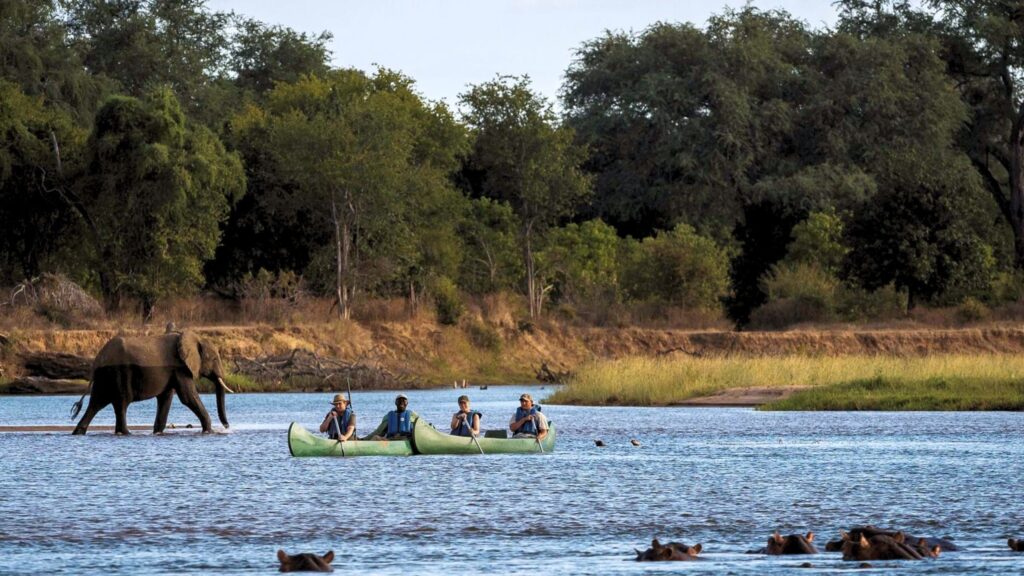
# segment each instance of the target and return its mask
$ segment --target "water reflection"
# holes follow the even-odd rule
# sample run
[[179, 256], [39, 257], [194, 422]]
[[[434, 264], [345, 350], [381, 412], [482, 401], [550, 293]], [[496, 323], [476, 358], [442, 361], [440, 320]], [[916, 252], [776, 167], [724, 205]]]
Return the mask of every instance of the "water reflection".
[[[185, 430], [157, 438], [144, 433], [123, 439], [104, 432], [76, 438], [65, 434], [0, 434], [0, 572], [101, 573], [264, 573], [276, 571], [275, 550], [336, 552], [335, 569], [384, 574], [475, 572], [501, 574], [534, 572], [539, 565], [548, 573], [730, 572], [742, 574], [787, 573], [806, 559], [752, 557], [742, 552], [762, 545], [771, 531], [816, 532], [823, 542], [855, 522], [893, 525], [919, 534], [953, 537], [966, 551], [899, 568], [916, 573], [972, 573], [1022, 571], [1024, 558], [1005, 547], [1006, 537], [1023, 535], [1017, 489], [1022, 473], [1021, 414], [760, 413], [745, 409], [651, 409], [544, 406], [544, 411], [560, 428], [554, 454], [352, 459], [290, 458], [284, 433], [291, 420], [313, 429], [329, 408], [330, 394], [235, 395], [228, 397], [232, 433], [205, 437]], [[0, 398], [0, 421], [10, 424], [65, 424], [70, 397]], [[645, 548], [653, 537], [704, 543], [705, 562], [653, 567], [630, 562], [633, 547]], [[486, 429], [506, 427], [523, 387], [468, 391]], [[460, 390], [410, 391], [410, 408], [442, 428], [451, 418]], [[393, 404], [394, 393], [354, 393], [362, 433], [370, 430]], [[155, 401], [131, 406], [130, 424], [152, 424]], [[850, 568], [831, 553], [809, 559], [820, 569]], [[196, 419], [177, 402], [168, 421], [185, 424]], [[109, 408], [93, 424], [113, 424]], [[550, 390], [529, 390], [540, 399]], [[597, 437], [609, 446], [594, 447]]]

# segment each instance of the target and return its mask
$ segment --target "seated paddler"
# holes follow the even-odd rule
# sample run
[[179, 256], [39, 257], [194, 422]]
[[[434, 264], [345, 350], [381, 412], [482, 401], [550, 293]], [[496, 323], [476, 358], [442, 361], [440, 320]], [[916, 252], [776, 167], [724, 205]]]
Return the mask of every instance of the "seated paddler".
[[479, 412], [470, 409], [470, 401], [468, 396], [462, 395], [457, 399], [459, 410], [452, 416], [451, 427], [451, 434], [459, 436], [479, 436], [480, 432], [480, 421], [482, 416]]
[[413, 426], [418, 417], [416, 413], [408, 410], [408, 398], [403, 394], [399, 394], [395, 400], [395, 405], [396, 409], [391, 411], [383, 418], [381, 423], [371, 435], [371, 438], [377, 440], [396, 440], [407, 439], [412, 437]]
[[325, 417], [319, 428], [320, 432], [326, 432], [329, 438], [334, 440], [345, 441], [351, 439], [355, 435], [356, 423], [356, 415], [349, 406], [348, 401], [344, 395], [339, 393], [335, 395], [332, 401], [333, 406], [331, 410]]
[[519, 400], [520, 404], [510, 421], [510, 428], [513, 433], [513, 438], [535, 438], [539, 441], [547, 435], [548, 429], [548, 424], [546, 418], [541, 412], [539, 406], [535, 406], [531, 394], [523, 393]]

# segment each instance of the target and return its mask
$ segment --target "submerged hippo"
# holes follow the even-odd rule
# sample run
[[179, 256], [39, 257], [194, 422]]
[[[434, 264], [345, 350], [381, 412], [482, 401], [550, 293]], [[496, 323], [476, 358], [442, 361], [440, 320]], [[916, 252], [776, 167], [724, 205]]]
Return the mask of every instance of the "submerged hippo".
[[287, 555], [284, 550], [279, 549], [277, 552], [277, 557], [280, 562], [280, 572], [333, 572], [333, 568], [330, 565], [334, 558], [334, 551], [329, 551], [322, 556], [311, 553], [302, 553], [294, 555]]
[[747, 551], [749, 553], [775, 555], [816, 554], [819, 553], [812, 543], [814, 539], [814, 533], [809, 531], [806, 535], [794, 534], [783, 536], [777, 531], [769, 537], [766, 547], [756, 550]]
[[697, 560], [699, 554], [702, 549], [702, 545], [698, 544], [691, 546], [682, 543], [672, 542], [662, 546], [657, 539], [654, 539], [649, 549], [643, 552], [636, 550], [637, 554], [636, 561], [682, 561]]
[[843, 560], [854, 561], [885, 560], [920, 560], [926, 557], [938, 557], [941, 550], [939, 546], [928, 548], [923, 538], [913, 545], [905, 543], [903, 534], [898, 532], [896, 536], [877, 534], [868, 538], [863, 533], [856, 539], [844, 533], [844, 542], [842, 548]]
[[1018, 552], [1024, 552], [1024, 540], [1012, 539], [1012, 538], [1008, 540], [1008, 544], [1011, 550]]
[[[940, 547], [942, 551], [958, 551], [958, 547], [950, 540], [941, 538], [927, 537], [921, 537], [907, 534], [903, 531], [880, 528], [870, 525], [851, 528], [848, 533], [849, 538], [856, 540], [862, 535], [869, 539], [874, 536], [879, 535], [894, 537], [900, 535], [906, 543], [911, 543], [916, 547], [920, 546], [923, 540], [923, 549], [929, 551], [936, 546]], [[846, 538], [845, 534], [840, 540], [829, 541], [825, 547], [826, 551], [841, 551]]]

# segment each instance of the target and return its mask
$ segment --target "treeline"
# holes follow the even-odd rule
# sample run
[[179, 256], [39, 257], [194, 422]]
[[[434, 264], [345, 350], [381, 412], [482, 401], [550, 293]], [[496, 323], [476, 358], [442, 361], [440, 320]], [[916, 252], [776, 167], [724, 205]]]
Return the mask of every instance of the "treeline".
[[611, 32], [582, 44], [566, 75], [559, 112], [522, 77], [506, 76], [468, 88], [455, 110], [420, 96], [412, 79], [395, 70], [332, 69], [327, 34], [311, 35], [206, 8], [204, 0], [6, 0], [0, 4], [0, 285], [12, 286], [46, 272], [60, 272], [99, 296], [110, 311], [136, 304], [147, 317], [160, 300], [208, 289], [231, 299], [304, 290], [331, 296], [343, 318], [369, 297], [430, 298], [443, 322], [458, 322], [464, 295], [511, 291], [524, 295], [531, 318], [556, 309], [599, 321], [623, 306], [723, 311], [739, 325], [774, 327], [802, 321], [854, 320], [897, 316], [918, 305], [997, 305], [1024, 297], [1024, 110], [1020, 81], [1024, 15], [1013, 3], [950, 0], [924, 2], [843, 0], [835, 29], [815, 29], [781, 11], [728, 10], [703, 26], [658, 23], [637, 34]]

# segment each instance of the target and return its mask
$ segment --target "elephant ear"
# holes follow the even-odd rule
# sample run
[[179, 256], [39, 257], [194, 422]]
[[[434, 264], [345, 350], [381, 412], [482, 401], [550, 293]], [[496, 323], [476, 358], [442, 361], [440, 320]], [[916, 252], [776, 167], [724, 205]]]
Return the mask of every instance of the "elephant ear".
[[201, 358], [199, 350], [199, 341], [193, 332], [189, 331], [184, 331], [178, 339], [178, 353], [179, 357], [186, 366], [194, 380], [198, 380], [200, 376], [201, 362]]

